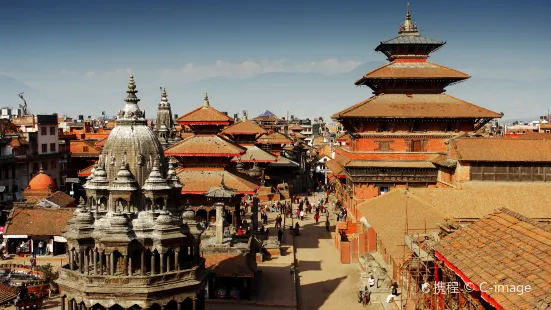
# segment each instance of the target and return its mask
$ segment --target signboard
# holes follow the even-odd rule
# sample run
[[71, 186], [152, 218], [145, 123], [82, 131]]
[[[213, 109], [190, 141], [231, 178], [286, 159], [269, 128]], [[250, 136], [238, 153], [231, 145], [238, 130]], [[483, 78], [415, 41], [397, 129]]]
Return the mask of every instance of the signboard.
[[20, 238], [25, 239], [29, 237], [26, 235], [4, 235], [4, 238]]
[[74, 196], [74, 191], [70, 191], [69, 195], [72, 196]]
[[79, 178], [66, 178], [65, 181], [67, 183], [78, 183], [80, 182]]
[[55, 242], [59, 242], [66, 243], [67, 241], [64, 237], [60, 236], [54, 236], [54, 240]]

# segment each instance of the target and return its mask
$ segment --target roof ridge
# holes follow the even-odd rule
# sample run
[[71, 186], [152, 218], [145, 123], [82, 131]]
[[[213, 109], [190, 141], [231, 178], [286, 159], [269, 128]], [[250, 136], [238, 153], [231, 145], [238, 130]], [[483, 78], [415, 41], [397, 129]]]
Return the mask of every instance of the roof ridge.
[[429, 63], [446, 69], [457, 72], [463, 74], [467, 75], [468, 77], [467, 79], [472, 77], [470, 75], [462, 71], [443, 65], [433, 62], [428, 61], [424, 63]]
[[384, 94], [385, 93], [380, 93], [380, 94], [372, 96], [349, 107], [343, 110], [332, 115], [331, 118], [337, 118], [341, 116], [341, 115], [349, 112], [362, 106]]
[[510, 209], [504, 207], [499, 209], [486, 217], [488, 218], [494, 216], [500, 213], [503, 213], [513, 217], [519, 220], [530, 224], [549, 233], [551, 233], [551, 227], [544, 226], [542, 225], [538, 222], [521, 214], [514, 211]]

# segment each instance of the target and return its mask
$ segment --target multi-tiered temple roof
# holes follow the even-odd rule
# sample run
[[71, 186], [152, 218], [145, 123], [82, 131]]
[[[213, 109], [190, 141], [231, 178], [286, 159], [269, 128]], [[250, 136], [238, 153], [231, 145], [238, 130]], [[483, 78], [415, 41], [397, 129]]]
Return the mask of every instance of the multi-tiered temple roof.
[[472, 130], [476, 130], [493, 118], [500, 118], [500, 114], [445, 94], [445, 88], [452, 84], [468, 79], [469, 75], [460, 71], [427, 61], [430, 54], [443, 46], [445, 42], [427, 38], [421, 35], [416, 25], [412, 22], [409, 5], [405, 21], [401, 26], [398, 36], [390, 40], [384, 41], [377, 46], [376, 50], [386, 55], [390, 63], [372, 71], [366, 74], [354, 83], [358, 86], [368, 86], [373, 90], [374, 96], [355, 105], [333, 115], [332, 118], [340, 121], [349, 132], [359, 132], [357, 119], [443, 119], [466, 120], [475, 122]]

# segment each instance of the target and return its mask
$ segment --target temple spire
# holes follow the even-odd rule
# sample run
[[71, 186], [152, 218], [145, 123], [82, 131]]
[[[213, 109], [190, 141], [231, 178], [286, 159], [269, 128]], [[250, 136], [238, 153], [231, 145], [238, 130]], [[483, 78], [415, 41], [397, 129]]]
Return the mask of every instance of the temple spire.
[[205, 93], [204, 101], [203, 104], [203, 108], [205, 108], [205, 109], [210, 107], [208, 95], [208, 93]]
[[127, 97], [125, 101], [128, 103], [134, 103], [136, 104], [141, 100], [137, 98], [136, 93], [138, 93], [137, 89], [136, 91], [136, 86], [133, 75], [131, 73], [130, 75], [129, 82], [128, 84]]
[[161, 98], [161, 102], [160, 105], [168, 106], [169, 105], [167, 97], [166, 88], [162, 88]]
[[404, 24], [401, 25], [400, 28], [399, 34], [417, 34], [417, 26], [412, 22], [411, 18], [410, 7], [410, 3], [407, 3], [407, 10], [405, 19]]

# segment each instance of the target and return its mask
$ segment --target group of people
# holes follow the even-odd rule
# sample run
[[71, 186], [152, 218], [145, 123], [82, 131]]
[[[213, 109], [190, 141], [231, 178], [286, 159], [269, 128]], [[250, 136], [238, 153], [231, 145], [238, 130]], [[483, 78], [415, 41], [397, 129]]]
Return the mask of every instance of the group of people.
[[[362, 290], [359, 291], [358, 300], [359, 303], [369, 304], [371, 299], [371, 294], [376, 283], [375, 276], [371, 275], [368, 281], [369, 287], [367, 286]], [[391, 293], [387, 296], [386, 301], [386, 303], [390, 303], [393, 302], [398, 295], [398, 284], [394, 281], [391, 286]]]

